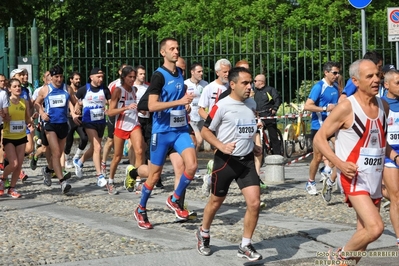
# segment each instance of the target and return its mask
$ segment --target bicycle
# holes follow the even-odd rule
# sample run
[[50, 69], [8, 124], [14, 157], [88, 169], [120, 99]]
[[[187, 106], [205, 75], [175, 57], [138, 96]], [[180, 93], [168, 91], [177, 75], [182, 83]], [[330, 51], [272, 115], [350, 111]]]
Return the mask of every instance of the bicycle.
[[[269, 133], [264, 123], [264, 121], [262, 121], [263, 126], [260, 129], [260, 142], [262, 145], [262, 156], [261, 165], [263, 165], [265, 160], [265, 157], [268, 155], [274, 154], [273, 151], [271, 144], [269, 140]], [[277, 128], [277, 136], [279, 140], [280, 144], [280, 148], [281, 152], [280, 155], [284, 156], [284, 148], [283, 139], [281, 131]]]
[[294, 103], [290, 103], [288, 106], [292, 107], [297, 113], [297, 117], [291, 117], [288, 119], [292, 122], [286, 126], [284, 130], [284, 136], [283, 136], [286, 158], [290, 158], [295, 151], [295, 147], [296, 143], [299, 143], [300, 150], [309, 149], [309, 144], [306, 137], [306, 127], [305, 123], [302, 118], [304, 114], [303, 106], [299, 106]]

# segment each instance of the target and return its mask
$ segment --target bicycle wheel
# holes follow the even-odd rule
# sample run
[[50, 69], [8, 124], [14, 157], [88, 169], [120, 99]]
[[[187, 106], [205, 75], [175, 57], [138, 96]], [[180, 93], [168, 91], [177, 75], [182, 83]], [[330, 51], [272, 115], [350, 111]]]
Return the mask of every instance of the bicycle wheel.
[[285, 154], [287, 158], [290, 158], [291, 157], [294, 150], [294, 146], [295, 142], [291, 140], [286, 140], [284, 141], [285, 145]]
[[284, 143], [281, 131], [278, 128], [277, 131], [277, 135], [279, 140], [280, 146], [280, 155], [284, 156]]
[[299, 145], [301, 150], [304, 150], [306, 146], [306, 142], [305, 129], [305, 123], [302, 121], [301, 121], [298, 138]]

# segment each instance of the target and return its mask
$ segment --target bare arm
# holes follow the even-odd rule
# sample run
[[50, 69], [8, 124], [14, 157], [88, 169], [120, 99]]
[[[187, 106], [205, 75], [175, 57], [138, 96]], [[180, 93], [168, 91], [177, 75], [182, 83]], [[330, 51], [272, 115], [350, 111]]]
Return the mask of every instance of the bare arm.
[[206, 120], [206, 119], [208, 115], [206, 111], [205, 112], [205, 108], [201, 107], [200, 106], [198, 112], [202, 119]]
[[148, 103], [148, 108], [150, 112], [155, 112], [160, 111], [178, 106], [190, 104], [192, 101], [194, 96], [192, 95], [185, 94], [181, 99], [169, 102], [160, 102], [159, 99], [159, 95], [154, 94], [150, 94], [149, 96]]
[[49, 117], [47, 113], [44, 112], [43, 103], [44, 99], [48, 92], [48, 87], [47, 85], [41, 89], [36, 100], [35, 101], [35, 107], [37, 111], [41, 117], [44, 121], [49, 121]]
[[313, 145], [317, 150], [331, 161], [336, 167], [340, 169], [343, 174], [348, 177], [352, 178], [356, 175], [357, 168], [356, 164], [352, 162], [346, 162], [337, 157], [334, 152], [329, 145], [327, 139], [340, 129], [348, 128], [352, 122], [352, 117], [353, 113], [351, 105], [349, 101], [345, 101], [336, 106], [324, 122], [322, 126], [315, 136], [314, 138]]
[[[117, 108], [118, 102], [121, 96], [121, 92], [120, 88], [116, 87], [111, 95], [111, 99], [109, 105], [108, 116], [114, 116], [119, 114], [126, 110], [131, 109], [129, 106], [125, 106], [120, 108]], [[137, 109], [137, 105], [135, 103], [136, 107]]]
[[[315, 103], [312, 99], [308, 98], [305, 103], [304, 107], [304, 111], [319, 112], [324, 112], [323, 107], [320, 107], [315, 104]], [[327, 112], [333, 111], [331, 110], [334, 109], [335, 105], [333, 104], [329, 104], [326, 109]]]

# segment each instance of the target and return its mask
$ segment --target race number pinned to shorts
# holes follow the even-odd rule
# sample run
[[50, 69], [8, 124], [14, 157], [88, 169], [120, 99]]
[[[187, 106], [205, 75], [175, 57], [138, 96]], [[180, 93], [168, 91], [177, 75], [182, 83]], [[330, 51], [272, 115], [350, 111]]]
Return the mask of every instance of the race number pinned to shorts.
[[66, 96], [64, 95], [50, 95], [49, 98], [49, 104], [50, 108], [64, 107], [66, 104]]
[[25, 126], [26, 122], [24, 120], [20, 120], [18, 121], [10, 121], [10, 133], [20, 133], [24, 131], [25, 131]]
[[184, 110], [172, 110], [170, 113], [170, 127], [180, 127], [185, 126], [187, 125], [186, 116], [186, 111]]
[[240, 139], [251, 139], [254, 135], [255, 134], [257, 129], [256, 120], [254, 119], [236, 119], [236, 137]]
[[90, 117], [91, 121], [96, 121], [104, 119], [104, 112], [103, 108], [98, 108], [94, 109], [90, 109]]

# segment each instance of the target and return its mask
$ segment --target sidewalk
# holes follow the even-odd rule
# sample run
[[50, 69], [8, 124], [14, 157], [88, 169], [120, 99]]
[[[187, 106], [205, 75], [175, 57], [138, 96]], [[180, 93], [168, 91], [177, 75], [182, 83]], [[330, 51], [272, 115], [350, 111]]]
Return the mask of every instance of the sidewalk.
[[[236, 257], [237, 248], [242, 230], [242, 220], [245, 206], [228, 201], [217, 214], [219, 227], [231, 226], [231, 239], [217, 235], [217, 229], [213, 229], [211, 243], [213, 254], [208, 257], [200, 256], [196, 250], [195, 230], [199, 225], [206, 199], [195, 192], [200, 193], [201, 180], [193, 181], [195, 189], [189, 199], [190, 210], [197, 210], [199, 216], [198, 220], [180, 224], [173, 223], [173, 215], [165, 209], [165, 200], [172, 187], [172, 166], [167, 162], [164, 171], [166, 191], [154, 191], [150, 201], [149, 219], [154, 223], [154, 230], [139, 230], [132, 215], [132, 210], [137, 206], [138, 196], [120, 188], [120, 195], [111, 196], [93, 184], [94, 180], [90, 177], [79, 181], [73, 176], [72, 195], [60, 195], [58, 186], [46, 187], [42, 184], [39, 168], [35, 171], [26, 170], [30, 177], [21, 192], [25, 191], [24, 198], [15, 200], [5, 196], [0, 198], [0, 226], [8, 228], [0, 234], [5, 241], [0, 250], [0, 265], [19, 265], [23, 264], [38, 265], [47, 264], [67, 266], [76, 265], [174, 265], [322, 265], [326, 263], [325, 252], [346, 242], [354, 232], [355, 216], [349, 217], [351, 223], [315, 220], [297, 216], [288, 211], [284, 213], [274, 211], [274, 206], [266, 207], [260, 214], [257, 230], [257, 239], [264, 234], [261, 241], [254, 240], [254, 245], [263, 256], [263, 261], [252, 262]], [[377, 250], [385, 253], [367, 253], [358, 265], [397, 265], [398, 259], [394, 233], [389, 222], [383, 235], [369, 247], [368, 252]], [[269, 185], [270, 189], [277, 188], [283, 192], [287, 189], [297, 189], [302, 192], [306, 180], [310, 157], [285, 168], [286, 183], [281, 185]], [[202, 174], [211, 153], [200, 153], [199, 163]], [[118, 180], [123, 180], [125, 165], [118, 168]], [[231, 196], [232, 200], [242, 200], [242, 196], [234, 190]], [[88, 176], [93, 170], [92, 163], [88, 162], [85, 166]], [[25, 256], [18, 261], [10, 258], [10, 254]], [[22, 238], [11, 245], [10, 233], [15, 238]], [[11, 217], [10, 213], [15, 213], [19, 217]], [[277, 233], [271, 238], [273, 230]], [[305, 198], [311, 201], [315, 198]], [[21, 228], [20, 223], [26, 225]]]

